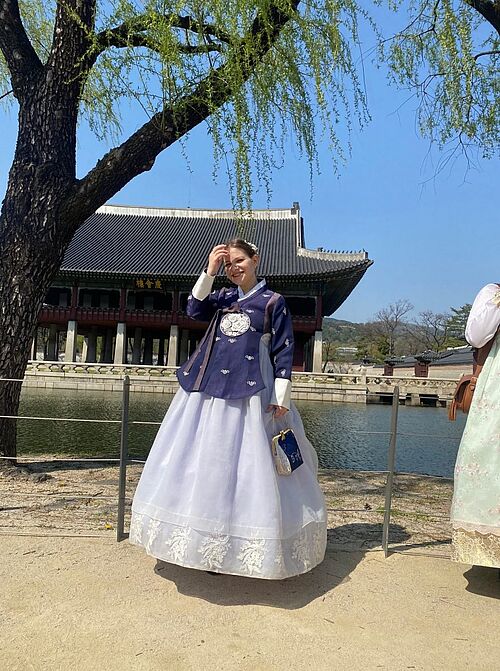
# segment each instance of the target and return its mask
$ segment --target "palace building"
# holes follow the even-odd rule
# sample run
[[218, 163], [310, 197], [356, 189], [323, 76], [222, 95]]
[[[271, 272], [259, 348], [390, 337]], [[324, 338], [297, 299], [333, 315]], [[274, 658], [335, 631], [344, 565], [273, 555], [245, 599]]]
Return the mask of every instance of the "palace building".
[[[103, 206], [80, 227], [70, 244], [55, 282], [49, 291], [39, 315], [39, 327], [31, 353], [52, 361], [57, 360], [121, 364], [125, 363], [178, 366], [193, 352], [207, 325], [188, 318], [185, 313], [187, 298], [197, 278], [206, 265], [208, 254], [214, 245], [238, 236], [255, 243], [260, 251], [259, 276], [266, 277], [269, 287], [284, 295], [292, 313], [295, 339], [294, 369], [321, 371], [323, 317], [334, 313], [347, 298], [372, 263], [365, 251], [350, 253], [306, 249], [304, 237], [304, 225], [297, 202], [290, 209], [253, 211], [242, 217], [229, 210], [204, 210], [111, 206]], [[223, 286], [227, 280], [221, 271], [215, 281], [215, 288]]]

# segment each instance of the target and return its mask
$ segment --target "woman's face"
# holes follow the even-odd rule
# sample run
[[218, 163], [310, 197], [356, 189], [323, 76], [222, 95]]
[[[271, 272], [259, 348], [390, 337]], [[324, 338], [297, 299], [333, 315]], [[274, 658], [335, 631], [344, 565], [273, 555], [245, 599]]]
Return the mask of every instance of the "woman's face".
[[259, 259], [257, 255], [249, 257], [245, 251], [236, 247], [228, 247], [228, 258], [224, 264], [226, 275], [233, 283], [242, 288], [245, 292], [252, 288], [256, 283], [256, 270]]

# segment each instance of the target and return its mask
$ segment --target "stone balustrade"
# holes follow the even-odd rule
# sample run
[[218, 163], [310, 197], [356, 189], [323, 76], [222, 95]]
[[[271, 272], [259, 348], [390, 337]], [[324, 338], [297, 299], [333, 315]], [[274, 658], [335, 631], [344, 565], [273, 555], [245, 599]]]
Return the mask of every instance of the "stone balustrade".
[[[451, 400], [456, 384], [456, 380], [435, 378], [418, 378], [376, 375], [363, 371], [356, 373], [329, 373], [297, 372], [293, 373], [293, 386], [292, 397], [296, 400], [309, 400], [365, 403], [370, 402], [390, 402], [395, 387], [398, 386], [401, 402], [413, 405], [445, 405]], [[88, 389], [99, 389], [107, 391], [121, 391], [123, 376], [130, 375], [132, 391], [154, 392], [172, 394], [178, 389], [176, 374], [176, 367], [127, 364], [111, 364], [39, 361], [30, 361], [26, 371], [25, 386], [43, 388]]]

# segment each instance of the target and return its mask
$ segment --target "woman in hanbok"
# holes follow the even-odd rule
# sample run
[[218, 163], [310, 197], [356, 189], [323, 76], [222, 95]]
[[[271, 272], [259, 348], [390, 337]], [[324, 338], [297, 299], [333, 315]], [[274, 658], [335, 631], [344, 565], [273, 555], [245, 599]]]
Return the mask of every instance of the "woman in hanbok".
[[460, 445], [455, 468], [454, 493], [451, 513], [453, 550], [452, 559], [467, 564], [500, 567], [500, 338], [497, 333], [500, 325], [500, 285], [488, 283], [475, 298], [466, 327], [466, 339], [474, 347], [479, 348], [492, 341], [491, 350], [479, 375], [466, 424]]
[[[148, 554], [164, 561], [205, 571], [270, 579], [281, 579], [307, 572], [322, 561], [325, 553], [327, 521], [324, 498], [317, 481], [317, 455], [305, 435], [300, 415], [290, 399], [293, 352], [293, 334], [291, 317], [283, 297], [272, 291], [256, 275], [259, 259], [257, 247], [243, 240], [235, 239], [225, 245], [217, 245], [210, 253], [207, 267], [196, 283], [188, 300], [187, 314], [195, 319], [211, 321], [204, 337], [191, 357], [177, 372], [180, 387], [167, 412], [151, 449], [133, 500], [130, 541], [144, 548]], [[271, 452], [272, 437], [287, 428], [293, 429], [304, 462], [288, 476], [278, 475]], [[222, 262], [233, 287], [212, 291], [214, 279]]]

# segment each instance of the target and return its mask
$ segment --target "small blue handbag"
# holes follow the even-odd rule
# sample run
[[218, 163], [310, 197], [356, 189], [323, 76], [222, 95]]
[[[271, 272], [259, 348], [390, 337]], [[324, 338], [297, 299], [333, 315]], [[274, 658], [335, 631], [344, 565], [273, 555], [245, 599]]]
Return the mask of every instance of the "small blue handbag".
[[291, 429], [284, 429], [277, 435], [273, 437], [271, 446], [273, 458], [278, 475], [289, 475], [301, 465], [304, 463], [296, 437]]

